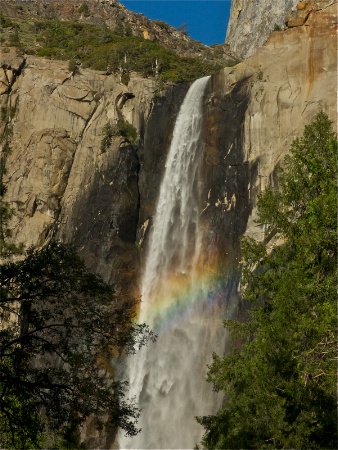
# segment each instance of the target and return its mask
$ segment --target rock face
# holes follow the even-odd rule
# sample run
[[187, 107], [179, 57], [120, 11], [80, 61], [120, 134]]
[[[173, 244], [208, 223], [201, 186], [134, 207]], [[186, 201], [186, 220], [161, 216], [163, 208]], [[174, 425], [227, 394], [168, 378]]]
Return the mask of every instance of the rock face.
[[233, 52], [240, 58], [246, 58], [252, 55], [256, 50], [262, 46], [275, 27], [284, 28], [286, 15], [292, 8], [296, 6], [299, 0], [232, 0], [229, 22], [226, 35], [226, 43]]
[[[336, 127], [336, 78], [337, 74], [336, 61], [336, 40], [335, 33], [337, 18], [336, 13], [337, 1], [323, 9], [312, 9], [304, 26], [293, 27], [282, 32], [273, 32], [265, 45], [250, 58], [231, 69], [227, 68], [213, 79], [214, 86], [208, 109], [209, 121], [215, 122], [211, 144], [207, 148], [206, 159], [210, 153], [216, 162], [222, 161], [224, 183], [217, 185], [221, 188], [214, 197], [214, 205], [217, 199], [227, 198], [227, 203], [233, 195], [248, 197], [247, 208], [252, 209], [246, 228], [246, 233], [259, 238], [263, 230], [254, 221], [256, 214], [254, 207], [256, 196], [272, 180], [276, 165], [281, 162], [294, 138], [301, 135], [306, 124], [310, 122], [321, 109], [325, 111]], [[234, 159], [242, 162], [239, 167], [247, 178], [245, 183], [241, 177], [227, 188], [227, 180], [231, 172]], [[237, 119], [239, 112], [243, 107], [243, 102], [247, 103], [241, 121]], [[243, 209], [237, 213], [236, 217], [243, 217]], [[244, 93], [241, 98], [237, 99], [239, 91]], [[243, 190], [236, 190], [240, 183]], [[220, 117], [229, 118], [223, 121]]]
[[[140, 197], [138, 179], [142, 159], [144, 138], [149, 134], [147, 124], [151, 110], [157, 118], [155, 127], [162, 128], [163, 134], [158, 144], [149, 142], [150, 150], [160, 144], [161, 153], [165, 150], [163, 139], [170, 136], [169, 110], [161, 104], [169, 101], [172, 123], [187, 86], [169, 87], [161, 98], [157, 81], [133, 75], [127, 87], [112, 76], [88, 70], [82, 70], [75, 75], [69, 73], [66, 63], [33, 57], [22, 59], [7, 54], [2, 67], [4, 92], [2, 108], [15, 109], [15, 115], [10, 119], [13, 130], [12, 143], [13, 151], [6, 162], [9, 168], [7, 197], [16, 212], [12, 221], [13, 235], [18, 242], [24, 242], [26, 246], [41, 245], [52, 236], [73, 242], [80, 247], [89, 267], [102, 275], [107, 281], [120, 283], [119, 273], [123, 272], [124, 289], [133, 276], [137, 266], [138, 252], [135, 244], [139, 212]], [[119, 118], [124, 118], [136, 128], [139, 136], [137, 145], [132, 145], [116, 132], [109, 147], [102, 150], [103, 127], [109, 122], [113, 130]], [[156, 192], [159, 179], [151, 183]], [[161, 106], [162, 118], [156, 113]]]
[[288, 14], [285, 19], [286, 26], [290, 28], [300, 26], [306, 24], [311, 12], [318, 11], [329, 8], [331, 6], [336, 3], [335, 0], [302, 0], [297, 4], [296, 8], [293, 8]]
[[226, 43], [229, 47], [229, 50], [241, 59], [245, 59], [254, 54], [266, 41], [273, 31], [280, 31], [286, 28], [301, 26], [305, 24], [311, 12], [326, 9], [337, 2], [334, 0], [262, 0], [257, 1], [251, 0], [232, 0], [230, 15], [226, 36]]

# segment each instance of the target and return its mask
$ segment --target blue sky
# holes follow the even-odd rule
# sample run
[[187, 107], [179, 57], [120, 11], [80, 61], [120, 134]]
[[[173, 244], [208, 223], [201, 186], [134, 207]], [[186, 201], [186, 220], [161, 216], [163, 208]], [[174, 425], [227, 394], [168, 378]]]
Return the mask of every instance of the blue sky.
[[174, 27], [178, 27], [186, 22], [189, 32], [189, 36], [196, 40], [202, 41], [204, 44], [211, 45], [217, 43], [224, 43], [231, 2], [231, 0], [150, 0], [118, 0], [130, 10], [141, 13], [153, 20], [162, 20], [168, 23]]

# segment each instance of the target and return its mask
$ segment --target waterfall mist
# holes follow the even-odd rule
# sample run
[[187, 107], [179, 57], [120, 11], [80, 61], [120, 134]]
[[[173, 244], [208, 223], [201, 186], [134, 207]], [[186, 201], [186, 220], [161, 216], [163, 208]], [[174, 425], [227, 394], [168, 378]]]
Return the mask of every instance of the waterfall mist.
[[212, 351], [222, 349], [224, 331], [219, 311], [209, 296], [209, 279], [204, 276], [203, 235], [200, 223], [201, 208], [199, 171], [204, 145], [201, 134], [203, 118], [202, 108], [204, 95], [209, 76], [196, 81], [188, 91], [177, 118], [168, 155], [149, 243], [142, 280], [142, 298], [139, 321], [147, 323], [158, 336], [157, 341], [128, 359], [128, 373], [131, 389], [131, 396], [136, 398], [142, 411], [139, 423], [142, 433], [131, 439], [120, 435], [119, 444], [121, 449], [192, 449], [202, 436], [202, 429], [195, 419], [195, 415], [205, 415], [213, 413], [219, 404], [219, 398], [204, 379]]

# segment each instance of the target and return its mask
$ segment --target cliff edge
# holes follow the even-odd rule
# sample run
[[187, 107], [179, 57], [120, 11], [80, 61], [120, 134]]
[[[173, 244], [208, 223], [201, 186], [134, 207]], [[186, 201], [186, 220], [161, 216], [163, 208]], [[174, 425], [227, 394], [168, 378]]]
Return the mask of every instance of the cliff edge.
[[303, 25], [306, 21], [311, 11], [315, 11], [325, 9], [336, 2], [332, 0], [232, 0], [230, 15], [226, 36], [226, 43], [234, 54], [241, 59], [245, 59], [254, 54], [266, 41], [272, 32], [295, 26]]

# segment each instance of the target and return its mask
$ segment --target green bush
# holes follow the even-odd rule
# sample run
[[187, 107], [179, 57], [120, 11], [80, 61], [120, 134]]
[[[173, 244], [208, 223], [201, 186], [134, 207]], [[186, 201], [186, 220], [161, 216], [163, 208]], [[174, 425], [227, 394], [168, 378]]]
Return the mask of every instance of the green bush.
[[15, 115], [16, 111], [16, 107], [15, 106], [11, 106], [10, 108], [9, 115], [11, 119], [13, 119]]
[[103, 153], [109, 148], [112, 142], [113, 132], [113, 128], [110, 124], [109, 121], [103, 128], [102, 132], [102, 136], [103, 136], [101, 141], [100, 148]]
[[170, 30], [170, 25], [163, 21], [159, 20], [155, 20], [154, 23], [161, 28], [165, 30]]
[[16, 27], [12, 32], [9, 37], [9, 44], [12, 46], [20, 46], [21, 44], [18, 30]]
[[137, 132], [134, 126], [124, 119], [119, 119], [117, 123], [117, 131], [119, 135], [123, 137], [132, 144], [135, 144], [137, 139]]
[[9, 18], [5, 17], [1, 10], [0, 13], [0, 27], [3, 28], [9, 28], [14, 26], [15, 25]]
[[68, 70], [74, 74], [79, 73], [79, 68], [75, 59], [73, 58], [69, 60], [68, 66]]
[[129, 73], [123, 73], [121, 77], [121, 82], [127, 86], [130, 80], [130, 76]]
[[1, 109], [1, 113], [0, 118], [1, 116], [1, 122], [6, 122], [8, 115], [8, 108], [4, 106], [2, 106]]
[[85, 15], [83, 16], [88, 17], [90, 16], [90, 12], [89, 8], [88, 3], [84, 2], [84, 4], [83, 2], [79, 9], [79, 13]]
[[[56, 20], [36, 21], [30, 30], [37, 36], [41, 46], [37, 53], [40, 56], [65, 60], [75, 59], [81, 62], [83, 67], [87, 67], [97, 70], [106, 71], [108, 66], [113, 73], [118, 71], [121, 67], [128, 72], [133, 71], [140, 73], [145, 76], [152, 76], [159, 75], [163, 81], [180, 82], [189, 82], [206, 75], [214, 73], [221, 68], [221, 64], [205, 63], [196, 58], [181, 58], [175, 52], [163, 47], [159, 43], [150, 41], [136, 36], [129, 36], [128, 25], [124, 25], [121, 21], [117, 23], [117, 29], [113, 32], [106, 27], [99, 28], [92, 25], [74, 22], [63, 22]], [[157, 72], [155, 68], [156, 60], [158, 63]]]

